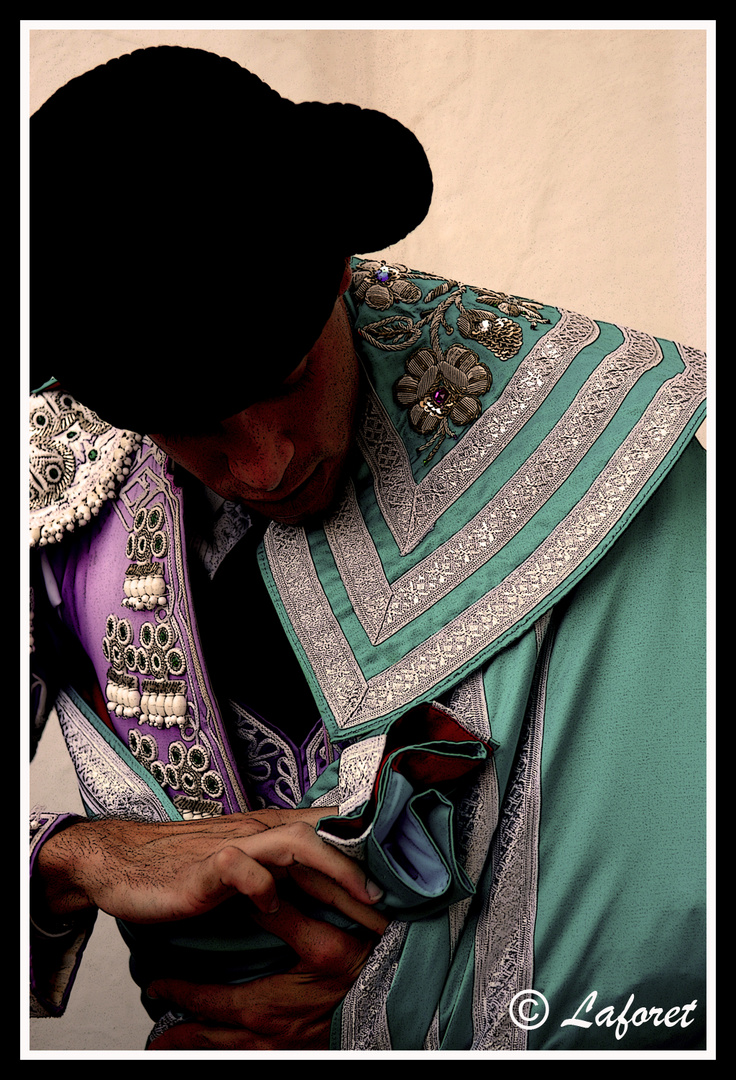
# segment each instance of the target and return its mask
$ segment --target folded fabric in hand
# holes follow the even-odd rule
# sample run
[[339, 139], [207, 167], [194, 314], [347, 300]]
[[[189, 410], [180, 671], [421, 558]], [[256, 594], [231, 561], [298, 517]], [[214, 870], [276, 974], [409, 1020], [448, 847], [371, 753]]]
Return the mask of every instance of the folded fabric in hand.
[[[323, 839], [365, 863], [368, 876], [385, 890], [379, 908], [395, 910], [401, 919], [423, 918], [474, 893], [474, 887], [456, 858], [454, 835], [454, 804], [448, 796], [460, 781], [467, 779], [492, 752], [492, 745], [477, 738], [459, 724], [452, 714], [436, 704], [418, 705], [396, 721], [385, 735], [346, 748], [340, 760], [339, 814], [321, 819], [317, 832]], [[381, 755], [374, 780], [365, 759]]]

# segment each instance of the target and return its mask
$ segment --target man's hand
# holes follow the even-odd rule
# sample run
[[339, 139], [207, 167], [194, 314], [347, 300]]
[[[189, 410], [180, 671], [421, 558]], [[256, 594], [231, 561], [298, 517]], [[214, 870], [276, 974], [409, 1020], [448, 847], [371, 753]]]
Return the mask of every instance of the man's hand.
[[[371, 935], [357, 936], [343, 931], [330, 924], [308, 918], [284, 902], [274, 916], [255, 915], [256, 921], [293, 947], [300, 961], [288, 972], [233, 986], [199, 985], [171, 979], [157, 980], [149, 989], [149, 993], [191, 1014], [193, 1018], [169, 1029], [149, 1046], [149, 1050], [265, 1050], [284, 1049], [309, 1050], [328, 1049], [332, 1013], [357, 978], [377, 939]], [[375, 913], [385, 927], [387, 920]]]
[[138, 923], [178, 920], [200, 915], [237, 893], [250, 897], [257, 913], [272, 914], [279, 908], [276, 880], [288, 874], [312, 896], [333, 906], [374, 932], [381, 932], [386, 921], [370, 907], [381, 892], [369, 882], [359, 864], [322, 841], [314, 831], [319, 818], [334, 813], [334, 808], [296, 810], [269, 810], [187, 822], [155, 824], [113, 820], [80, 822], [45, 842], [38, 857], [39, 889], [49, 912], [68, 919], [95, 906], [115, 917]]

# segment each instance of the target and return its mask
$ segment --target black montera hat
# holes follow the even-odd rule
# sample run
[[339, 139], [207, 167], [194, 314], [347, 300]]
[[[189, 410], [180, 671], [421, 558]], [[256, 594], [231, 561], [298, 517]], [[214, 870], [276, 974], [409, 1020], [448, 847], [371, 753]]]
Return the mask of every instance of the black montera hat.
[[413, 133], [385, 114], [344, 103], [290, 102], [234, 61], [195, 49], [155, 46], [109, 61], [63, 86], [30, 118], [30, 358], [33, 389], [51, 378], [110, 423], [141, 432], [189, 430], [233, 414], [272, 392], [316, 342], [334, 307], [347, 255], [377, 251], [401, 240], [426, 217], [432, 194], [432, 176], [424, 151]]

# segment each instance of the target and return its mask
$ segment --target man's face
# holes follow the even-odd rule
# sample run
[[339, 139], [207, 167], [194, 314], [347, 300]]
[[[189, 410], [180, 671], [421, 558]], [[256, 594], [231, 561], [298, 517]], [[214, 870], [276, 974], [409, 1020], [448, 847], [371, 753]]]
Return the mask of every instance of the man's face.
[[225, 499], [240, 502], [268, 519], [294, 525], [328, 509], [335, 498], [353, 438], [359, 387], [359, 372], [350, 325], [341, 295], [350, 279], [348, 270], [331, 317], [314, 347], [285, 381], [279, 393], [217, 424], [211, 433], [193, 435], [151, 434], [150, 438], [184, 468]]

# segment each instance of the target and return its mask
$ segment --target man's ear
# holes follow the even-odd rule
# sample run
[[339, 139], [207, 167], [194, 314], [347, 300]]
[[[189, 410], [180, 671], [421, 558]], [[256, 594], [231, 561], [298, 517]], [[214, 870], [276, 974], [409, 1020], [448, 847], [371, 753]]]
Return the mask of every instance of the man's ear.
[[350, 256], [345, 256], [345, 267], [341, 281], [338, 296], [341, 297], [349, 289], [352, 279], [352, 269], [350, 263]]

